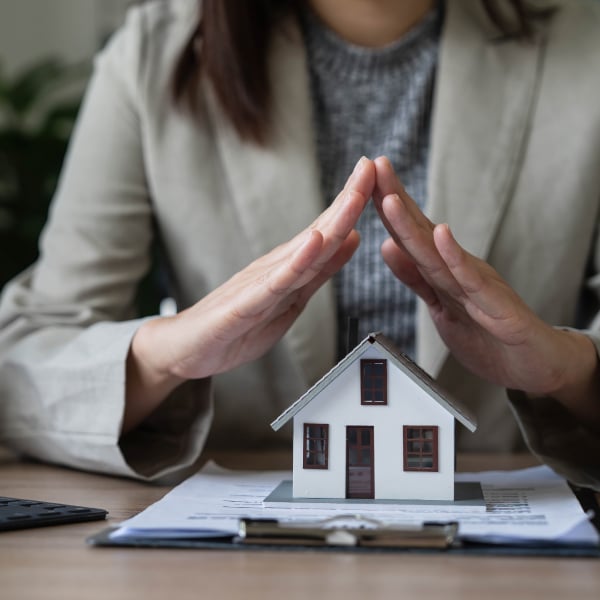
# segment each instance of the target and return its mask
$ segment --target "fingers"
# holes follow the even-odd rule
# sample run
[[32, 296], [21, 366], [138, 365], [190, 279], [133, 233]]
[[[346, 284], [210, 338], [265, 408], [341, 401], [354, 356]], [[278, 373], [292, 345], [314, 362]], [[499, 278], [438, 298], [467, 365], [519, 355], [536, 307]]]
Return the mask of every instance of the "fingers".
[[383, 259], [394, 275], [401, 281], [415, 292], [427, 305], [432, 306], [438, 303], [438, 297], [433, 289], [422, 276], [418, 270], [414, 261], [392, 238], [388, 238], [382, 245], [381, 252]]
[[336, 251], [336, 244], [345, 238], [355, 226], [357, 221], [373, 193], [376, 173], [374, 163], [365, 157], [361, 157], [347, 181], [344, 188], [328, 208], [316, 219], [311, 228], [321, 231], [325, 239], [324, 250], [326, 260]]
[[354, 229], [335, 254], [327, 262], [316, 276], [302, 288], [301, 295], [305, 302], [326, 282], [342, 268], [350, 259], [358, 247], [360, 242], [360, 236]]
[[[396, 275], [408, 285], [431, 306], [437, 302], [439, 294], [435, 291], [461, 297], [461, 291], [438, 252], [433, 241], [434, 224], [427, 218], [406, 191], [397, 177], [391, 164], [386, 157], [379, 157], [374, 161], [376, 172], [376, 182], [373, 198], [380, 217], [398, 248], [397, 252], [391, 246], [385, 245], [388, 266], [397, 268]], [[408, 266], [411, 259], [414, 263], [414, 267]]]
[[[314, 257], [313, 263], [309, 265], [302, 272], [302, 277], [299, 277], [295, 284], [296, 288], [305, 284], [310, 278], [322, 272], [325, 266], [338, 251], [352, 233], [357, 222], [368, 201], [372, 194], [375, 182], [375, 170], [373, 162], [362, 156], [356, 165], [344, 188], [336, 198], [330, 207], [322, 213], [318, 219], [310, 226], [309, 231], [318, 232], [322, 237], [322, 243], [320, 253]], [[285, 257], [288, 251], [284, 249], [282, 254], [278, 256], [278, 260]], [[304, 232], [297, 237], [305, 236]]]
[[395, 232], [389, 228], [389, 223], [385, 215], [381, 209], [381, 205], [385, 196], [396, 194], [401, 198], [405, 205], [408, 212], [419, 226], [426, 230], [432, 231], [434, 225], [422, 212], [418, 206], [406, 191], [397, 176], [388, 158], [386, 157], [377, 157], [374, 162], [376, 173], [376, 182], [373, 195], [375, 205], [379, 213], [391, 236], [394, 237]]
[[[433, 229], [427, 224], [423, 225], [422, 218], [419, 223], [414, 219], [405, 202], [396, 194], [384, 197], [381, 204], [381, 209], [394, 233], [393, 239], [406, 256], [411, 258], [416, 268], [423, 279], [432, 289], [436, 290], [438, 296], [443, 293], [458, 299], [462, 297], [463, 292], [451, 273], [435, 245], [433, 238]], [[427, 293], [428, 305], [433, 301]]]
[[[321, 266], [335, 253], [337, 247], [349, 234], [353, 230], [373, 191], [375, 180], [375, 170], [373, 162], [363, 156], [357, 163], [344, 188], [328, 208], [312, 223], [308, 229], [320, 232], [324, 239]], [[306, 229], [288, 242], [279, 246], [263, 258], [259, 259], [268, 264], [274, 265], [289, 255], [290, 251], [299, 247], [305, 242]]]
[[[344, 202], [344, 198], [347, 193], [352, 191], [357, 193], [364, 198], [365, 202], [372, 196], [375, 185], [376, 172], [374, 163], [363, 155], [357, 162], [351, 174], [347, 180], [343, 189], [336, 197], [332, 203], [330, 208], [334, 208], [339, 204]], [[324, 213], [329, 213], [329, 210]]]
[[311, 280], [313, 266], [322, 252], [323, 242], [323, 236], [318, 230], [309, 230], [304, 232], [289, 243], [276, 249], [277, 259], [273, 259], [272, 253], [255, 261], [231, 280], [232, 286], [232, 292], [237, 305], [236, 314], [243, 319], [253, 318], [257, 317], [273, 308], [276, 304], [283, 301], [285, 297], [300, 287], [305, 279]]
[[468, 253], [457, 243], [447, 224], [436, 225], [434, 232], [434, 241], [437, 249], [452, 275], [463, 291], [465, 308], [472, 317], [486, 327], [490, 329], [492, 321], [499, 322], [515, 318], [522, 303], [518, 296], [490, 265]]
[[265, 317], [276, 309], [276, 305], [287, 303], [286, 297], [318, 278], [311, 288], [317, 288], [349, 259], [359, 242], [354, 227], [372, 193], [375, 180], [375, 170], [373, 162], [363, 157], [358, 162], [345, 187], [332, 204], [308, 229], [253, 263], [236, 277], [234, 289], [238, 290], [238, 307], [235, 314], [243, 318]]
[[435, 246], [449, 270], [457, 281], [461, 286], [467, 296], [471, 297], [475, 297], [480, 294], [483, 286], [483, 280], [478, 270], [473, 268], [468, 259], [474, 258], [467, 254], [456, 241], [447, 224], [440, 224], [435, 227], [433, 233], [433, 238]]

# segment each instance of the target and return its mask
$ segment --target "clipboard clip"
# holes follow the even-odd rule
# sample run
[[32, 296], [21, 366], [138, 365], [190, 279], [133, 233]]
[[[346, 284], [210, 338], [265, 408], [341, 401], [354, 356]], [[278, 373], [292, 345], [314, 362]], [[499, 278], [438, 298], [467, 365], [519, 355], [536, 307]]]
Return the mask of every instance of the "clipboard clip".
[[458, 534], [458, 521], [442, 522], [425, 522], [419, 525], [387, 525], [375, 519], [358, 515], [341, 515], [311, 523], [282, 523], [275, 519], [256, 519], [242, 518], [239, 522], [237, 542], [248, 544], [277, 545], [286, 546], [294, 545], [307, 546], [353, 547], [390, 548], [420, 548], [445, 549], [459, 545]]

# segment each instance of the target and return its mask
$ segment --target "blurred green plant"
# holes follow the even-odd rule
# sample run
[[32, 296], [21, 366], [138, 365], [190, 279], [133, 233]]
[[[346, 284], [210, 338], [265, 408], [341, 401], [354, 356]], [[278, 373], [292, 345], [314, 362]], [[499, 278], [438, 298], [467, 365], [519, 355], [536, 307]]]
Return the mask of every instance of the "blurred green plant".
[[37, 246], [38, 238], [47, 217], [48, 207], [54, 193], [71, 132], [80, 106], [84, 84], [89, 74], [89, 64], [68, 64], [56, 59], [48, 59], [39, 62], [9, 77], [0, 66], [0, 289], [11, 278], [35, 261], [38, 253]]

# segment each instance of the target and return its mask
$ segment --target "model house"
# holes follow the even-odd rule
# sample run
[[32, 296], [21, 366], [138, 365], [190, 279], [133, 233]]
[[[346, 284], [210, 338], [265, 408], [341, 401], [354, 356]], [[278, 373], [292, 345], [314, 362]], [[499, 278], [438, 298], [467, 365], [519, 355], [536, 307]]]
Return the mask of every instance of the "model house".
[[476, 429], [475, 420], [464, 407], [444, 393], [435, 381], [406, 356], [396, 349], [391, 341], [382, 334], [371, 334], [350, 352], [330, 371], [271, 424], [276, 431], [293, 418], [293, 498], [349, 499], [362, 498], [398, 500], [454, 500], [455, 448], [455, 419], [471, 431]]

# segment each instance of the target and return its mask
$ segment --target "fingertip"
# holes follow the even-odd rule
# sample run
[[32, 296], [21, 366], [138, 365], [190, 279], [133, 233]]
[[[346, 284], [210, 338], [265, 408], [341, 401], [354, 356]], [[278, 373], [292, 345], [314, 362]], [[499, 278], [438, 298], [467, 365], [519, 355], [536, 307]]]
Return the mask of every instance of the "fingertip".
[[377, 179], [376, 186], [379, 189], [380, 193], [385, 193], [386, 188], [389, 188], [390, 183], [394, 177], [393, 168], [389, 160], [386, 156], [378, 156], [373, 162]]
[[317, 243], [321, 244], [324, 238], [323, 234], [316, 228], [310, 228], [307, 235], [303, 245], [311, 245]]
[[397, 250], [397, 246], [392, 238], [388, 236], [388, 238], [384, 240], [380, 247], [380, 252], [385, 264], [389, 266], [392, 264], [392, 259], [395, 254]]
[[322, 246], [324, 238], [323, 234], [316, 227], [311, 227], [300, 234], [300, 236], [294, 253], [296, 256], [308, 253], [312, 255], [319, 252]]
[[391, 163], [387, 156], [383, 155], [379, 155], [381, 156], [376, 157], [373, 162], [378, 169], [382, 169], [391, 168]]
[[349, 235], [348, 234], [347, 240], [357, 247], [360, 245], [361, 239], [360, 233], [355, 229], [352, 229], [352, 230]]
[[454, 237], [449, 225], [446, 223], [442, 223], [435, 226], [433, 232], [434, 243], [441, 256], [448, 266], [459, 264], [463, 255], [463, 249]]
[[360, 176], [374, 163], [364, 155], [362, 155], [355, 165], [353, 170], [352, 175], [356, 176]]
[[383, 254], [397, 247], [397, 245], [393, 239], [392, 237], [387, 237], [382, 243], [380, 249], [382, 254]]
[[336, 253], [337, 254], [341, 253], [347, 256], [346, 261], [350, 259], [360, 245], [361, 238], [359, 233], [356, 229], [352, 229], [343, 241], [340, 246], [340, 247]]
[[389, 159], [385, 156], [380, 156], [375, 159], [374, 163], [376, 171], [376, 187], [377, 193], [381, 196], [395, 192], [400, 193], [404, 192], [403, 184], [397, 176], [393, 166]]
[[328, 279], [330, 277], [339, 271], [352, 257], [358, 248], [360, 243], [360, 237], [359, 232], [353, 229], [343, 241], [340, 246], [334, 254], [321, 269], [321, 273], [326, 275]]
[[363, 164], [357, 163], [356, 169], [353, 173], [346, 187], [346, 195], [350, 196], [355, 192], [360, 194], [362, 201], [365, 202], [372, 196], [376, 178], [376, 173], [373, 161], [365, 158]]
[[323, 234], [317, 228], [311, 228], [306, 230], [300, 239], [299, 244], [295, 249], [289, 258], [289, 264], [293, 265], [294, 270], [301, 273], [305, 271], [318, 257], [323, 246], [324, 240]]
[[441, 241], [448, 241], [456, 243], [455, 239], [448, 223], [441, 223], [436, 225], [435, 224], [433, 231], [434, 239]]
[[388, 194], [384, 196], [381, 202], [382, 207], [385, 213], [390, 212], [388, 211], [404, 204], [401, 198], [398, 194], [394, 193], [392, 194]]

